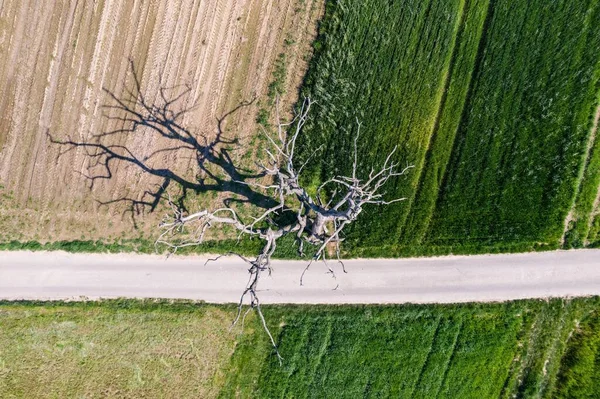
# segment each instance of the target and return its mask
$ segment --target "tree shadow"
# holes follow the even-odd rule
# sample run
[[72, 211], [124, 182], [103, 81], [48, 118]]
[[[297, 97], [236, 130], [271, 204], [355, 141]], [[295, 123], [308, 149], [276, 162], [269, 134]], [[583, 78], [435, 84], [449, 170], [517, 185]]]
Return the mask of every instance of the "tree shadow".
[[[250, 106], [256, 100], [244, 101], [215, 120], [215, 132], [210, 135], [195, 132], [185, 126], [183, 118], [198, 106], [186, 104], [192, 89], [189, 85], [160, 88], [154, 100], [149, 100], [143, 92], [140, 78], [135, 68], [134, 62], [130, 59], [130, 69], [133, 80], [133, 87], [125, 88], [122, 97], [107, 88], [102, 88], [111, 102], [103, 106], [103, 117], [121, 127], [92, 134], [88, 139], [76, 140], [69, 136], [65, 139], [58, 139], [47, 132], [50, 142], [64, 147], [59, 153], [59, 157], [70, 151], [83, 150], [90, 161], [85, 176], [92, 190], [96, 181], [113, 179], [113, 171], [119, 161], [133, 165], [143, 172], [161, 179], [160, 183], [146, 190], [137, 198], [125, 196], [115, 199], [97, 202], [102, 206], [120, 203], [128, 204], [124, 213], [129, 213], [137, 227], [136, 215], [155, 211], [171, 186], [177, 186], [179, 194], [175, 201], [180, 208], [185, 210], [185, 199], [190, 191], [197, 194], [212, 192], [229, 194], [222, 200], [225, 207], [235, 203], [247, 203], [265, 209], [275, 206], [277, 202], [271, 197], [255, 190], [247, 184], [248, 180], [259, 179], [265, 176], [264, 172], [255, 172], [235, 164], [231, 152], [240, 147], [239, 138], [227, 136], [224, 126], [226, 119], [245, 107]], [[157, 159], [161, 156], [178, 153], [188, 151], [197, 169], [196, 177], [192, 178], [176, 171], [175, 165], [163, 165]], [[149, 142], [157, 138], [168, 144], [144, 156], [134, 149], [122, 144], [131, 141]]]

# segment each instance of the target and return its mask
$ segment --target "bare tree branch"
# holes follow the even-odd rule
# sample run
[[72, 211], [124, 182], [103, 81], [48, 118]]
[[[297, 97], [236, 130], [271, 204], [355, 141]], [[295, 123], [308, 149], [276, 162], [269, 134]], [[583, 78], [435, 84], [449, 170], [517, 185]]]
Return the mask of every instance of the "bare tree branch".
[[[264, 318], [257, 293], [257, 286], [263, 272], [271, 273], [271, 258], [277, 246], [277, 240], [293, 232], [298, 244], [298, 252], [302, 257], [305, 242], [317, 249], [300, 277], [301, 286], [305, 274], [314, 262], [322, 261], [335, 279], [335, 273], [327, 261], [327, 252], [330, 244], [335, 245], [335, 255], [342, 268], [346, 272], [340, 253], [341, 234], [346, 226], [356, 220], [366, 205], [386, 205], [405, 200], [406, 198], [385, 199], [381, 189], [392, 179], [406, 174], [413, 166], [407, 166], [401, 169], [394, 159], [396, 147], [389, 153], [380, 169], [372, 169], [365, 181], [359, 178], [359, 156], [358, 141], [360, 137], [361, 124], [357, 119], [357, 132], [353, 142], [352, 172], [350, 176], [337, 175], [327, 180], [318, 187], [314, 199], [300, 183], [300, 172], [315, 158], [313, 153], [297, 170], [295, 164], [295, 151], [298, 138], [309, 117], [312, 101], [306, 97], [299, 110], [290, 122], [281, 122], [280, 117], [279, 100], [276, 101], [277, 130], [275, 137], [265, 130], [261, 130], [271, 147], [264, 149], [267, 159], [267, 165], [257, 161], [258, 171], [254, 175], [273, 179], [266, 184], [262, 181], [234, 180], [234, 183], [247, 186], [270, 195], [276, 204], [265, 209], [248, 223], [242, 222], [235, 211], [230, 206], [212, 211], [203, 210], [187, 215], [169, 199], [169, 203], [173, 212], [160, 225], [162, 232], [156, 243], [166, 245], [174, 251], [183, 246], [201, 244], [208, 229], [215, 225], [227, 225], [238, 231], [239, 236], [247, 235], [259, 238], [265, 243], [255, 258], [250, 259], [236, 253], [249, 267], [249, 279], [239, 299], [237, 314], [232, 325], [237, 323], [242, 316], [242, 309], [247, 299], [251, 309], [255, 309], [280, 361], [282, 360], [273, 337]], [[192, 239], [178, 243], [172, 241], [173, 236], [183, 232], [187, 225], [198, 224], [192, 235]], [[282, 218], [286, 212], [293, 212], [296, 218]], [[328, 193], [330, 197], [325, 204], [322, 196]]]

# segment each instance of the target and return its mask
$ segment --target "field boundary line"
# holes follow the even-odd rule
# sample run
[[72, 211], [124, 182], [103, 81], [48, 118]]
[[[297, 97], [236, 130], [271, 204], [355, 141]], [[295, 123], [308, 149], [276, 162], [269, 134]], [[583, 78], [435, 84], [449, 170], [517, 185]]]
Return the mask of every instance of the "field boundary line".
[[455, 31], [452, 42], [452, 47], [449, 53], [449, 57], [448, 64], [443, 75], [441, 87], [442, 91], [438, 103], [434, 121], [427, 142], [427, 147], [425, 150], [421, 166], [418, 170], [418, 176], [416, 179], [416, 188], [407, 204], [407, 208], [406, 213], [407, 217], [404, 223], [400, 227], [403, 236], [407, 224], [407, 220], [409, 216], [415, 200], [421, 194], [422, 179], [425, 174], [425, 168], [431, 155], [431, 148], [439, 129], [440, 122], [446, 102], [448, 90], [452, 80], [452, 76], [459, 46], [459, 40], [464, 29], [465, 15], [465, 11], [467, 6], [468, 0], [462, 0], [462, 5], [460, 8], [460, 14], [457, 19]]
[[411, 392], [410, 397], [413, 398], [416, 390], [417, 390], [421, 382], [426, 369], [431, 359], [431, 355], [442, 324], [442, 318], [438, 317], [436, 326], [427, 354], [421, 367], [417, 378]]
[[[327, 334], [324, 338], [321, 344], [318, 354], [318, 358], [313, 367], [312, 378], [308, 382], [306, 386], [309, 387], [313, 386], [315, 384], [315, 380], [317, 376], [317, 372], [322, 363], [327, 351], [331, 345], [333, 332], [333, 322], [330, 320], [328, 320], [327, 329]], [[278, 338], [281, 339], [281, 337]]]
[[445, 365], [443, 374], [435, 396], [435, 398], [439, 398], [440, 394], [444, 387], [444, 384], [446, 380], [450, 366], [456, 355], [456, 351], [460, 336], [462, 335], [464, 325], [464, 321], [462, 317], [461, 318], [460, 323], [455, 336], [452, 346], [452, 350]]
[[[469, 80], [467, 89], [461, 109], [462, 109], [452, 141], [452, 146], [441, 177], [435, 202], [431, 214], [422, 228], [422, 237], [418, 239], [420, 241], [427, 236], [433, 215], [438, 207], [442, 198], [441, 193], [443, 189], [447, 184], [449, 178], [450, 166], [457, 151], [457, 147], [458, 143], [457, 139], [460, 131], [467, 117], [467, 109], [472, 97], [477, 76], [480, 72], [483, 56], [488, 38], [488, 33], [490, 24], [493, 17], [495, 0], [489, 0], [487, 6], [480, 36], [478, 42], [472, 69]], [[428, 158], [430, 148], [428, 147], [425, 157]], [[421, 176], [419, 176], [419, 183], [421, 180]], [[419, 188], [416, 189], [419, 193]]]
[[[563, 222], [563, 231], [559, 243], [560, 247], [563, 249], [567, 234], [570, 230], [569, 225], [576, 217], [575, 213], [579, 196], [582, 190], [585, 175], [592, 153], [595, 141], [597, 129], [600, 119], [600, 101], [597, 106], [591, 129], [590, 128], [582, 162], [577, 178], [576, 188], [573, 197], [570, 209]], [[594, 214], [600, 200], [600, 188], [599, 186], [597, 195], [589, 215], [587, 223], [588, 231], [594, 218]]]

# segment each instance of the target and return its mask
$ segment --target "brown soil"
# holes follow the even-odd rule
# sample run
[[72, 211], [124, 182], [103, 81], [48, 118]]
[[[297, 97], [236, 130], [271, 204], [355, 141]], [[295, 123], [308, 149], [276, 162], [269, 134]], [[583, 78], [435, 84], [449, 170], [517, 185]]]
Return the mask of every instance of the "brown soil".
[[[248, 145], [257, 131], [255, 120], [260, 101], [264, 103], [278, 53], [287, 53], [285, 104], [292, 103], [307, 66], [306, 60], [323, 7], [323, 0], [194, 0], [176, 1], [158, 0], [150, 2], [101, 0], [81, 2], [73, 1], [2, 0], [0, 7], [0, 241], [12, 239], [50, 241], [66, 239], [87, 239], [133, 237], [148, 233], [162, 214], [147, 214], [137, 218], [138, 230], [133, 229], [124, 204], [101, 206], [97, 203], [126, 196], [136, 198], [160, 181], [132, 165], [117, 163], [112, 165], [112, 178], [96, 182], [91, 190], [85, 175], [90, 173], [90, 159], [82, 148], [62, 154], [66, 148], [50, 142], [47, 132], [60, 139], [88, 140], [94, 135], [118, 128], [118, 123], [107, 118], [104, 106], [111, 103], [103, 88], [123, 96], [133, 82], [128, 60], [133, 60], [146, 99], [159, 98], [159, 88], [188, 84], [192, 89], [179, 106], [196, 106], [184, 119], [186, 128], [201, 135], [211, 136], [217, 129], [216, 120], [241, 102], [256, 98], [260, 100], [228, 117], [226, 128], [240, 139], [241, 146]], [[168, 145], [152, 136], [142, 140], [118, 136], [114, 140], [139, 154], [149, 154]], [[154, 162], [194, 176], [194, 159], [172, 151]]]

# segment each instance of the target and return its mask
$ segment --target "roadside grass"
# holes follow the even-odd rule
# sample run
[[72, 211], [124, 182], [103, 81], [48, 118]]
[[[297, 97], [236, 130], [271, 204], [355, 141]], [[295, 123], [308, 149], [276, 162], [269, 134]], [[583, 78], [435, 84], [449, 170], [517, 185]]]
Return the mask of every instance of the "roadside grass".
[[5, 303], [0, 306], [0, 397], [47, 398], [101, 397], [118, 398], [163, 397], [215, 397], [225, 379], [220, 371], [227, 362], [234, 349], [234, 336], [228, 332], [232, 314], [231, 309], [189, 304], [175, 304], [132, 301], [111, 301], [100, 303], [45, 303], [37, 304]]
[[281, 367], [256, 316], [250, 312], [242, 328], [228, 329], [235, 314], [234, 305], [212, 305], [182, 301], [146, 300], [115, 300], [96, 302], [0, 302], [0, 397], [132, 397], [270, 398], [275, 397], [406, 397], [479, 398], [572, 397], [598, 379], [597, 355], [600, 341], [597, 326], [600, 298], [531, 300], [487, 304], [331, 306], [270, 305], [263, 309], [284, 360]]
[[[599, 119], [595, 119], [593, 123], [588, 152], [585, 154], [584, 167], [581, 171], [580, 183], [572, 210], [572, 220], [567, 227], [564, 240], [564, 246], [568, 248], [587, 246], [598, 244], [598, 236], [600, 221], [598, 215], [600, 210], [597, 202], [600, 197], [600, 132], [598, 132], [598, 125]], [[599, 89], [598, 108], [596, 118], [600, 118], [600, 87]], [[600, 74], [600, 67], [597, 72]]]
[[[560, 248], [558, 243], [548, 244], [537, 242], [522, 242], [520, 243], [503, 243], [494, 245], [489, 243], [457, 243], [453, 245], [391, 245], [342, 247], [341, 257], [346, 259], [353, 258], [390, 258], [440, 256], [452, 254], [461, 255], [536, 252], [556, 250]], [[14, 241], [0, 242], [0, 251], [63, 251], [71, 253], [128, 253], [151, 254], [166, 254], [167, 248], [161, 247], [155, 248], [154, 241], [142, 238], [140, 239], [121, 239], [117, 241], [92, 241], [88, 240], [40, 242], [36, 241]], [[205, 241], [202, 245], [185, 247], [178, 250], [177, 255], [219, 254], [233, 252], [248, 256], [255, 256], [261, 248], [262, 241], [249, 239], [243, 237], [240, 241], [234, 240]], [[298, 256], [297, 245], [292, 237], [284, 237], [279, 244], [272, 258], [279, 259], [310, 259], [315, 247], [304, 247], [304, 257]]]
[[[138, 239], [122, 239], [114, 242], [81, 240], [69, 241], [58, 241], [42, 243], [38, 241], [27, 241], [23, 242], [14, 240], [0, 243], [0, 251], [64, 251], [72, 253], [117, 253], [168, 254], [168, 248], [160, 245], [156, 248], [153, 240], [142, 238]], [[177, 255], [214, 254], [224, 254], [232, 251], [242, 255], [251, 256], [256, 255], [264, 243], [257, 239], [252, 239], [245, 236], [238, 240], [229, 239], [206, 241], [200, 245], [184, 247], [177, 250]], [[288, 236], [279, 241], [274, 257], [280, 259], [300, 259], [294, 237]], [[316, 248], [307, 246], [304, 251], [306, 258], [310, 259]]]
[[[154, 245], [154, 241], [147, 239], [123, 239], [114, 242], [85, 240], [43, 242], [35, 241], [27, 241], [23, 242], [14, 240], [6, 242], [0, 242], [0, 250], [6, 250], [15, 251], [19, 250], [40, 251], [56, 251], [60, 250], [73, 253], [108, 253], [131, 252], [146, 254], [156, 253], [157, 249]], [[207, 253], [220, 253], [235, 250], [243, 254], [250, 254], [259, 248], [259, 241], [243, 240], [238, 243], [234, 240], [222, 240], [220, 241], [209, 241], [197, 246], [181, 248], [177, 253], [182, 254]], [[166, 253], [166, 247], [158, 247], [158, 253]]]
[[464, 255], [487, 254], [536, 252], [556, 250], [560, 248], [557, 242], [549, 244], [537, 242], [498, 243], [497, 244], [486, 242], [479, 243], [475, 242], [467, 242], [442, 245], [386, 245], [363, 247], [358, 246], [347, 248], [345, 253], [348, 257], [365, 258], [373, 258], [384, 257], [388, 258], [409, 257], [419, 257], [453, 255]]

